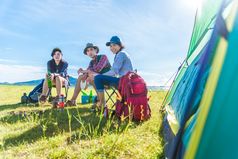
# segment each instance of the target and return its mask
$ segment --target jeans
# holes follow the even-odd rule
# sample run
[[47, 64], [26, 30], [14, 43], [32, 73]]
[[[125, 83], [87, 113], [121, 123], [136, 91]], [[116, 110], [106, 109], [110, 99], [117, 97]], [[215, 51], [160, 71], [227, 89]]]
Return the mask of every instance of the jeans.
[[99, 92], [104, 92], [104, 87], [105, 85], [110, 86], [114, 86], [112, 87], [118, 88], [119, 84], [119, 82], [120, 78], [110, 76], [104, 75], [98, 75], [94, 77], [94, 82], [98, 93]]

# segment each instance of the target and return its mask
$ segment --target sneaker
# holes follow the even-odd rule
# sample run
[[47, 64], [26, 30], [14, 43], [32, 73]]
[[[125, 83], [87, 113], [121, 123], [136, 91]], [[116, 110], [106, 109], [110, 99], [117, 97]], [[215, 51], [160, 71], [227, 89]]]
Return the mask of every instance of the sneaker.
[[107, 106], [106, 107], [105, 105], [103, 114], [105, 118], [108, 118], [109, 114], [109, 110]]
[[52, 103], [53, 107], [53, 108], [57, 108], [59, 100], [59, 96], [56, 96]]
[[92, 106], [91, 104], [91, 109], [96, 109], [97, 107], [96, 103], [95, 105], [94, 103]]
[[39, 97], [39, 102], [43, 104], [44, 103], [46, 102], [47, 98], [47, 96], [43, 95], [41, 95], [40, 99]]
[[69, 99], [66, 103], [66, 106], [76, 106], [76, 101], [70, 100]]

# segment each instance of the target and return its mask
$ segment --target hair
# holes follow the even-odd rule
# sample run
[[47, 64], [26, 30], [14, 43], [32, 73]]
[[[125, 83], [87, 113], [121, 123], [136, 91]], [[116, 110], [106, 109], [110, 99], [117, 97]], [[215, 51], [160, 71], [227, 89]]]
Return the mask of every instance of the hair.
[[120, 50], [118, 51], [122, 51], [125, 47], [122, 43], [117, 45], [121, 46], [120, 47]]
[[61, 49], [58, 48], [54, 48], [52, 51], [51, 56], [53, 57], [56, 52], [60, 52], [63, 56]]
[[96, 54], [100, 53], [99, 52], [99, 48], [97, 46], [93, 46], [91, 47], [87, 47], [85, 48], [83, 53], [86, 55], [87, 55], [87, 49], [90, 48], [94, 48], [92, 49], [96, 50]]

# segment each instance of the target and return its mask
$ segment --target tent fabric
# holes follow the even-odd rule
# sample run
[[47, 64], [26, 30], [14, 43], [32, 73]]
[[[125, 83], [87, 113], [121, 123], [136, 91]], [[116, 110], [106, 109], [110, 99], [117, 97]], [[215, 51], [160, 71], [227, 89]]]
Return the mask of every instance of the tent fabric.
[[188, 58], [192, 55], [197, 46], [201, 41], [210, 28], [213, 28], [215, 24], [214, 22], [216, 19], [216, 15], [219, 8], [222, 2], [222, 0], [207, 0], [209, 1], [204, 1], [203, 5], [199, 8], [198, 8], [195, 21], [195, 24], [188, 52], [187, 57]]
[[197, 13], [195, 18], [195, 22], [191, 39], [186, 59], [184, 63], [182, 65], [180, 70], [179, 71], [178, 75], [173, 83], [171, 90], [169, 90], [168, 96], [166, 99], [165, 103], [162, 104], [164, 105], [168, 105], [171, 100], [174, 93], [177, 87], [179, 82], [183, 76], [187, 68], [193, 61], [198, 55], [207, 43], [211, 36], [213, 27], [214, 27], [216, 18], [216, 14], [219, 7], [222, 1], [223, 0], [212, 0], [208, 1], [204, 1], [203, 5], [197, 10]]
[[[221, 39], [217, 48], [216, 56], [213, 64], [218, 69], [213, 69], [209, 78], [201, 104], [201, 112], [200, 112], [197, 120], [197, 124], [193, 133], [186, 156], [188, 158], [222, 158], [238, 158], [237, 145], [238, 139], [234, 137], [237, 133], [238, 123], [234, 118], [238, 112], [237, 104], [238, 76], [237, 72], [238, 68], [237, 51], [238, 29], [238, 14], [236, 10], [235, 22], [232, 30], [227, 41], [225, 39]], [[212, 96], [205, 96], [205, 93], [210, 95]], [[237, 10], [237, 3], [234, 9]], [[231, 19], [230, 23], [233, 23]]]
[[[166, 148], [168, 151], [168, 155], [172, 153], [170, 152], [175, 150], [173, 149], [176, 149], [176, 143], [179, 138], [178, 136], [177, 138], [178, 131], [185, 121], [185, 116], [192, 116], [197, 109], [200, 100], [202, 96], [204, 87], [210, 67], [206, 67], [206, 69], [204, 72], [199, 84], [197, 91], [194, 91], [196, 84], [196, 80], [201, 69], [205, 56], [207, 53], [207, 44], [205, 47], [199, 55], [187, 69], [183, 76], [178, 85], [171, 101], [169, 105], [167, 107], [166, 105], [166, 110], [170, 109], [170, 111], [167, 111], [166, 118], [167, 122], [172, 130], [173, 131], [168, 133], [170, 134], [172, 133], [175, 137], [169, 140], [169, 143]], [[196, 99], [195, 97], [194, 102], [192, 105], [192, 109], [188, 112], [188, 108], [191, 97], [195, 93]], [[169, 132], [164, 132], [165, 134]]]
[[187, 68], [187, 64], [185, 62], [180, 66], [182, 67], [178, 70], [178, 74], [176, 78], [175, 76], [175, 81], [174, 81], [171, 89], [168, 93], [168, 95], [165, 101], [166, 102], [162, 104], [166, 105], [170, 103], [168, 102], [170, 102], [175, 91], [179, 83], [179, 82], [183, 76]]
[[[165, 154], [167, 158], [224, 158], [228, 156], [232, 158], [238, 158], [238, 153], [234, 153], [236, 145], [238, 139], [234, 141], [235, 131], [238, 127], [238, 122], [233, 121], [234, 116], [238, 113], [238, 108], [236, 108], [236, 90], [238, 90], [238, 77], [237, 73], [238, 69], [238, 63], [236, 49], [236, 44], [238, 40], [238, 13], [236, 12], [238, 1], [234, 0], [229, 3], [226, 0], [219, 4], [215, 13], [216, 17], [209, 16], [214, 20], [214, 28], [208, 37], [207, 42], [201, 45], [197, 44], [195, 45], [201, 47], [191, 61], [191, 63], [184, 69], [182, 73], [178, 75], [174, 85], [169, 94], [166, 101], [166, 112], [164, 120], [164, 130], [166, 144], [165, 147]], [[207, 1], [204, 11], [212, 4], [213, 0]], [[226, 145], [233, 145], [232, 149]], [[210, 21], [205, 18], [201, 21]], [[227, 128], [229, 128], [229, 132], [227, 134]], [[218, 149], [220, 153], [216, 153]], [[192, 36], [196, 35], [194, 32]]]

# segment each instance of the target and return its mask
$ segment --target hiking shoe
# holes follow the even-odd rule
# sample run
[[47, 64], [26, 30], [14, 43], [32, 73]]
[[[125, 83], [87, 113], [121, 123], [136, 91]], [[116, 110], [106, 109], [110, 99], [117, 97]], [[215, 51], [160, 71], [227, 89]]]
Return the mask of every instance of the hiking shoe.
[[95, 112], [96, 114], [97, 110], [97, 106], [96, 103], [92, 105], [91, 106], [90, 111], [93, 112]]
[[69, 99], [66, 103], [66, 106], [76, 106], [76, 101], [70, 100]]
[[91, 105], [91, 109], [96, 109], [97, 107], [96, 102], [95, 104]]
[[40, 99], [39, 97], [39, 102], [43, 104], [44, 103], [46, 102], [47, 98], [47, 96], [43, 95], [41, 95]]
[[[98, 112], [100, 114], [102, 110], [101, 106], [97, 105], [99, 104], [98, 103], [94, 104], [95, 107], [94, 108], [95, 112]], [[93, 110], [93, 107], [92, 108]]]
[[59, 100], [59, 96], [56, 96], [52, 103], [53, 107], [53, 108], [57, 108]]
[[109, 110], [107, 106], [106, 107], [105, 105], [103, 114], [105, 118], [108, 118], [109, 116]]

